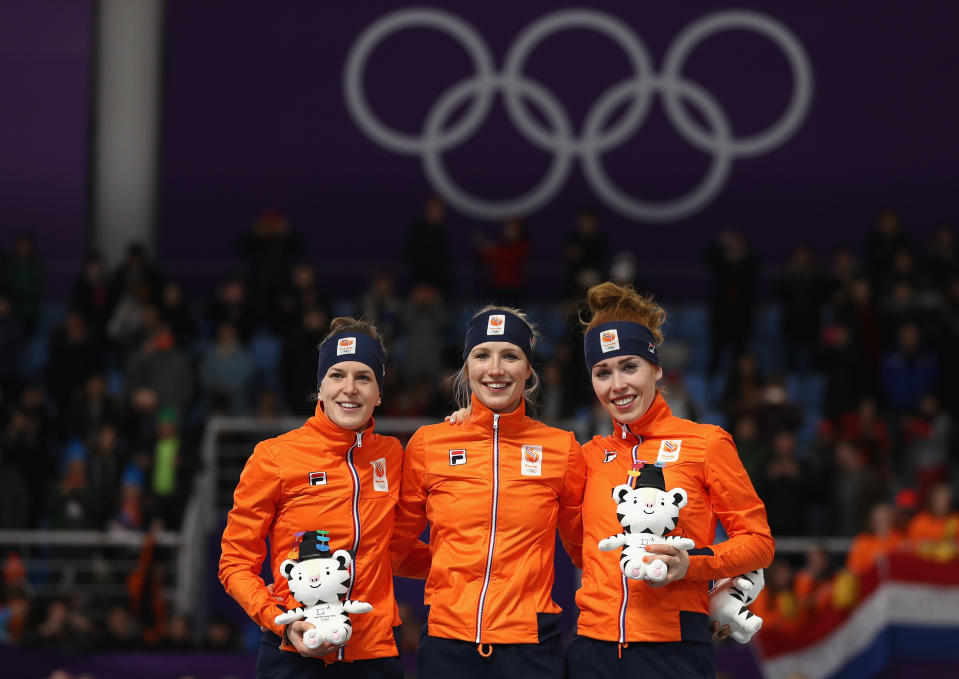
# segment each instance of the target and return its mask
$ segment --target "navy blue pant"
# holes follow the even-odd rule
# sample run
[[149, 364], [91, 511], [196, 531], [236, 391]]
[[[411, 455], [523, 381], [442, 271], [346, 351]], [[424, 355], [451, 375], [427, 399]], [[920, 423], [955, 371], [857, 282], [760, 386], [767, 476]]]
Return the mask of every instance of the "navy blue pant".
[[514, 677], [521, 679], [564, 679], [562, 640], [558, 625], [558, 615], [548, 614], [539, 614], [539, 643], [484, 645], [484, 649], [492, 649], [492, 653], [487, 657], [480, 655], [475, 642], [429, 636], [427, 629], [421, 638], [417, 654], [417, 679], [503, 679]]
[[618, 642], [602, 641], [576, 635], [569, 645], [566, 656], [567, 679], [608, 679], [619, 676], [634, 679], [716, 679], [712, 643], [686, 641], [676, 642], [632, 642], [620, 650]]
[[256, 679], [368, 679], [403, 679], [404, 671], [399, 657], [382, 658], [327, 664], [322, 659], [303, 657], [296, 653], [280, 650], [280, 638], [271, 632], [264, 632], [257, 654]]

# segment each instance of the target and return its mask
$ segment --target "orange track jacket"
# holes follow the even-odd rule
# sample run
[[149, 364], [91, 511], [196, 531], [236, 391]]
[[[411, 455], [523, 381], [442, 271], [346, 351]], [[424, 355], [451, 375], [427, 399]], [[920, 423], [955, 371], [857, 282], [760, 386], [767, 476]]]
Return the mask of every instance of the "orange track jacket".
[[[352, 616], [353, 633], [348, 645], [325, 660], [354, 660], [395, 656], [397, 651], [392, 628], [400, 623], [393, 591], [389, 544], [393, 531], [394, 508], [399, 497], [403, 451], [398, 439], [373, 432], [373, 420], [364, 432], [343, 429], [331, 422], [318, 404], [315, 414], [302, 427], [258, 444], [243, 469], [222, 539], [219, 578], [228, 592], [258, 624], [282, 636], [284, 627], [274, 624], [274, 617], [283, 610], [271, 597], [259, 573], [267, 552], [266, 539], [270, 540], [274, 595], [284, 599], [285, 610], [298, 606], [279, 567], [285, 558], [296, 558], [297, 535], [309, 530], [328, 530], [330, 550], [345, 549], [355, 553], [353, 583], [346, 598], [368, 602], [374, 607], [370, 613]], [[397, 574], [424, 577], [428, 567], [429, 549], [421, 543], [411, 546], [406, 558], [398, 567]]]
[[430, 607], [428, 623], [429, 635], [486, 644], [538, 642], [537, 613], [560, 613], [561, 609], [551, 598], [556, 527], [575, 565], [581, 564], [581, 527], [579, 515], [586, 474], [580, 447], [572, 433], [552, 428], [526, 416], [524, 404], [509, 414], [495, 414], [473, 397], [470, 418], [460, 426], [443, 423], [420, 428], [407, 444], [401, 497], [396, 520], [398, 555], [422, 532], [429, 520], [432, 566], [426, 583], [425, 600]]
[[[614, 423], [614, 435], [595, 437], [582, 448], [589, 469], [583, 507], [583, 583], [575, 598], [579, 609], [578, 634], [600, 640], [626, 642], [709, 641], [707, 626], [709, 581], [768, 566], [774, 555], [774, 543], [767, 522], [765, 508], [746, 473], [730, 435], [717, 426], [699, 424], [675, 417], [659, 392], [645, 415], [633, 424]], [[677, 528], [668, 534], [692, 538], [697, 549], [690, 551], [690, 567], [684, 579], [656, 589], [645, 582], [625, 578], [619, 567], [620, 551], [603, 552], [598, 549], [598, 541], [622, 532], [611, 489], [629, 481], [629, 471], [635, 462], [661, 463], [667, 491], [681, 486], [688, 493], [688, 504], [680, 510]], [[728, 541], [712, 545], [718, 518], [729, 535]]]

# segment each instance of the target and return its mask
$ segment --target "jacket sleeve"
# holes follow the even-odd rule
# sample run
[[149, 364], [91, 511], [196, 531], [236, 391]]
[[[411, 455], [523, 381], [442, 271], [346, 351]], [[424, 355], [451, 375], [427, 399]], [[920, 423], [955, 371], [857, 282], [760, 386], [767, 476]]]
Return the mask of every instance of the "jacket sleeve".
[[[428, 576], [431, 564], [432, 553], [429, 544], [421, 540], [417, 540], [407, 554], [396, 553], [397, 560], [393, 567], [393, 576], [424, 580]], [[391, 562], [394, 553], [391, 545]]]
[[394, 532], [390, 545], [390, 558], [395, 575], [425, 578], [429, 571], [429, 562], [426, 558], [429, 551], [429, 546], [417, 540], [427, 525], [426, 508], [425, 463], [425, 447], [424, 436], [418, 431], [411, 438], [407, 445], [403, 466], [403, 474], [399, 499], [394, 513]]
[[705, 480], [712, 508], [729, 536], [727, 541], [702, 549], [690, 556], [690, 565], [686, 577], [693, 580], [708, 580], [734, 576], [768, 566], [772, 562], [775, 546], [767, 521], [765, 506], [756, 493], [739, 457], [731, 436], [722, 429], [713, 428], [708, 436], [705, 469]]
[[583, 540], [582, 507], [585, 487], [586, 473], [585, 461], [582, 450], [574, 435], [570, 432], [569, 457], [563, 487], [559, 496], [558, 531], [565, 550], [577, 568], [582, 569], [582, 548]]
[[260, 575], [263, 562], [267, 553], [266, 539], [277, 509], [280, 493], [280, 479], [274, 452], [267, 443], [259, 443], [245, 465], [234, 495], [234, 505], [228, 516], [221, 543], [221, 553], [218, 576], [228, 594], [235, 599], [256, 623], [271, 630], [282, 637], [284, 626], [274, 624], [274, 617], [284, 611], [271, 597]]

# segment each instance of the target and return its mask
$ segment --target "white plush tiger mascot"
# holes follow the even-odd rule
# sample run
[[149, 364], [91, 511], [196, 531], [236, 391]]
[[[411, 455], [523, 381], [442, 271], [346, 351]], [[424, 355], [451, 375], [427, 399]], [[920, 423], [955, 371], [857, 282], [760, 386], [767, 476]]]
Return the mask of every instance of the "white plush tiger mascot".
[[348, 551], [338, 549], [330, 555], [326, 531], [308, 531], [303, 536], [299, 548], [299, 560], [285, 559], [279, 569], [289, 581], [289, 589], [293, 596], [303, 606], [275, 616], [275, 624], [286, 625], [298, 620], [305, 620], [315, 626], [303, 634], [304, 644], [309, 648], [316, 648], [325, 642], [341, 645], [346, 643], [352, 635], [352, 625], [348, 614], [366, 613], [372, 610], [372, 605], [366, 602], [342, 600], [348, 589], [352, 559]]
[[741, 643], [747, 643], [756, 632], [762, 627], [763, 619], [749, 611], [747, 607], [753, 602], [764, 587], [764, 577], [762, 569], [746, 573], [735, 578], [725, 578], [716, 581], [713, 589], [709, 595], [710, 601], [709, 622], [717, 621], [721, 625], [728, 625], [732, 638]]
[[679, 515], [679, 510], [687, 504], [688, 494], [683, 488], [675, 488], [666, 493], [662, 468], [648, 464], [635, 466], [630, 475], [635, 481], [635, 488], [627, 483], [612, 488], [612, 497], [617, 503], [617, 518], [626, 531], [602, 540], [598, 543], [600, 551], [611, 551], [622, 546], [620, 568], [624, 575], [630, 579], [662, 582], [667, 576], [667, 566], [659, 557], [647, 564], [642, 561], [647, 554], [645, 546], [651, 544], [670, 544], [678, 549], [687, 550], [693, 549], [695, 545], [691, 539], [675, 536], [664, 537], [667, 532], [675, 529]]

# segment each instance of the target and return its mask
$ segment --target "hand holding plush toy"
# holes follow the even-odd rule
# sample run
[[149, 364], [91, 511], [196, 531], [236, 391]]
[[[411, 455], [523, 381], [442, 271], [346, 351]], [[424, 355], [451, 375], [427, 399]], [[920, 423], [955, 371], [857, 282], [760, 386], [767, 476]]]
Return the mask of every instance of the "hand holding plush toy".
[[292, 595], [302, 606], [276, 616], [275, 624], [287, 625], [297, 620], [304, 620], [315, 626], [303, 635], [304, 644], [310, 649], [316, 648], [325, 642], [340, 645], [345, 644], [351, 637], [353, 627], [348, 614], [368, 613], [373, 608], [369, 603], [341, 598], [348, 592], [352, 559], [346, 550], [337, 550], [330, 555], [326, 531], [309, 531], [303, 535], [299, 548], [299, 560], [285, 559], [281, 565], [281, 572], [289, 581], [289, 588]]
[[749, 611], [747, 606], [753, 602], [764, 587], [764, 577], [762, 569], [736, 577], [717, 580], [714, 589], [709, 593], [710, 602], [709, 621], [729, 626], [731, 636], [740, 643], [748, 643], [752, 636], [762, 627], [763, 619]]
[[617, 503], [617, 517], [625, 532], [600, 540], [598, 546], [601, 551], [612, 551], [622, 546], [620, 568], [624, 575], [629, 579], [663, 582], [667, 576], [667, 566], [661, 559], [655, 558], [648, 564], [643, 559], [648, 553], [644, 547], [651, 544], [669, 544], [679, 549], [688, 551], [696, 546], [691, 539], [675, 536], [663, 537], [676, 527], [680, 509], [687, 505], [688, 497], [685, 489], [675, 488], [666, 493], [662, 469], [652, 465], [637, 465], [629, 475], [637, 477], [636, 488], [624, 483], [612, 489], [612, 497]]

